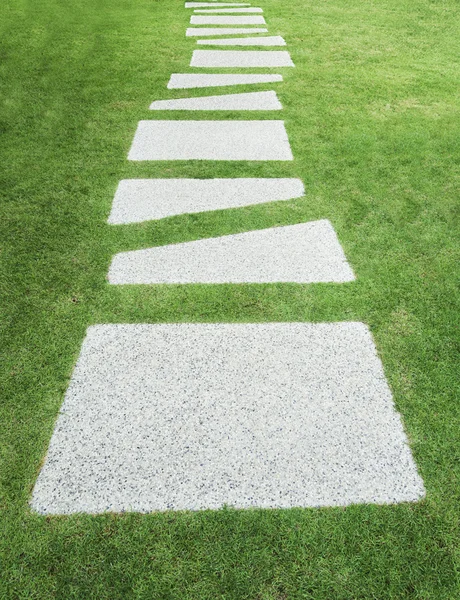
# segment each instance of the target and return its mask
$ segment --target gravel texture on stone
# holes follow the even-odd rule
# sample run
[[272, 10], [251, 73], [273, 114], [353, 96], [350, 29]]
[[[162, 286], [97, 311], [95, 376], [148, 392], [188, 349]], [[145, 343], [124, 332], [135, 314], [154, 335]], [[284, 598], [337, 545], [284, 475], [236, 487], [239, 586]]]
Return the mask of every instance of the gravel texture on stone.
[[203, 160], [252, 160], [256, 161], [273, 160], [287, 161], [293, 158], [283, 120], [267, 120], [263, 121], [247, 120], [243, 121], [221, 120], [184, 121], [174, 120], [153, 120], [139, 122], [128, 157], [129, 160], [188, 160], [192, 159]]
[[274, 91], [264, 91], [262, 92], [256, 92], [210, 96], [155, 101], [150, 106], [150, 110], [207, 110], [211, 111], [216, 110], [243, 110], [247, 111], [272, 110], [281, 110], [282, 106]]
[[280, 36], [267, 36], [263, 37], [249, 37], [243, 38], [213, 39], [197, 40], [197, 45], [232, 46], [286, 46], [285, 40]]
[[42, 514], [218, 509], [225, 504], [241, 508], [273, 508], [343, 506], [355, 503], [388, 504], [421, 499], [425, 490], [417, 470], [368, 328], [360, 322], [337, 323], [177, 324], [131, 324], [97, 325], [89, 328], [32, 497], [32, 508]]
[[277, 83], [284, 80], [282, 75], [270, 75], [266, 74], [260, 75], [241, 75], [235, 74], [229, 75], [218, 73], [201, 73], [197, 74], [189, 73], [173, 73], [168, 83], [168, 89], [172, 90], [197, 88], [216, 87], [224, 87], [232, 85], [244, 85], [266, 83]]
[[263, 10], [260, 8], [253, 8], [249, 7], [247, 8], [228, 8], [214, 9], [197, 9], [193, 12], [196, 13], [209, 14], [214, 13], [263, 13]]
[[276, 201], [284, 201], [304, 196], [304, 186], [300, 179], [254, 178], [220, 179], [181, 179], [130, 179], [120, 181], [114, 199], [108, 222], [112, 224], [127, 224], [163, 218], [176, 215], [240, 207]]
[[196, 88], [219, 87], [254, 84], [271, 83], [280, 82], [283, 80], [282, 75], [276, 74], [252, 74], [248, 75], [232, 74], [172, 74], [167, 85], [168, 89], [187, 89]]
[[216, 16], [192, 15], [190, 22], [193, 25], [251, 25], [249, 24], [258, 25], [265, 25], [266, 23], [263, 16]]
[[192, 37], [224, 35], [238, 35], [247, 34], [262, 33], [266, 33], [269, 31], [265, 28], [188, 28], [186, 31], [186, 37]]
[[248, 3], [228, 3], [208, 2], [185, 2], [185, 8], [189, 8], [216, 7], [225, 7], [240, 6], [242, 7], [251, 5]]
[[300, 224], [252, 231], [230, 235], [119, 253], [114, 256], [108, 272], [108, 281], [112, 284], [176, 284], [199, 283], [274, 283], [278, 282], [293, 283], [339, 283], [353, 281], [355, 277], [348, 263], [332, 225], [327, 219]]
[[295, 66], [291, 59], [289, 52], [277, 50], [273, 51], [267, 50], [257, 50], [253, 51], [247, 50], [194, 50], [190, 64], [191, 67], [222, 68], [236, 68], [281, 67], [293, 67]]

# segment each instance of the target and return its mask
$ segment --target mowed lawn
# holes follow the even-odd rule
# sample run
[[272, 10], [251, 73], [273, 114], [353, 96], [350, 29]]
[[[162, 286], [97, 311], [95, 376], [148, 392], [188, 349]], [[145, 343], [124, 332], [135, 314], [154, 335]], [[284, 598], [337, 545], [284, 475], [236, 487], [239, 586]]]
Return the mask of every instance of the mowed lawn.
[[[284, 35], [297, 68], [283, 70], [283, 84], [238, 87], [237, 92], [276, 89], [285, 110], [279, 113], [148, 113], [152, 100], [236, 91], [230, 88], [190, 91], [165, 89], [171, 72], [193, 72], [188, 66], [195, 41], [184, 37], [190, 14], [181, 0], [3, 0], [0, 5], [1, 153], [0, 161], [1, 227], [0, 599], [252, 599], [256, 600], [417, 598], [438, 600], [460, 598], [460, 372], [459, 209], [460, 169], [460, 7], [452, 0], [323, 0], [262, 1], [270, 35]], [[369, 324], [428, 495], [421, 503], [389, 506], [359, 505], [345, 508], [240, 511], [229, 508], [214, 512], [45, 517], [32, 513], [28, 504], [87, 326], [98, 323], [332, 321], [358, 320]], [[358, 280], [348, 284], [264, 285], [109, 286], [105, 277], [114, 252], [320, 219], [330, 219]], [[126, 158], [138, 120], [152, 118], [284, 118], [295, 158], [292, 163], [159, 162], [130, 164]], [[105, 224], [119, 179], [135, 177], [301, 177], [306, 187], [306, 197], [293, 201], [177, 217], [131, 226], [110, 226]]]

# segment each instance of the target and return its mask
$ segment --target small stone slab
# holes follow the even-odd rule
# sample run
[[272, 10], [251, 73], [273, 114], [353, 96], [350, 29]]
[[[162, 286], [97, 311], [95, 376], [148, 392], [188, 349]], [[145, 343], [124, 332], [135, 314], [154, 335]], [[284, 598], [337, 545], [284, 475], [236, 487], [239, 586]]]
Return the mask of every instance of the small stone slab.
[[190, 121], [168, 120], [154, 120], [150, 121], [140, 121], [127, 159], [136, 161], [147, 160], [232, 160], [253, 161], [276, 160], [284, 161], [293, 159], [288, 137], [282, 120], [271, 120], [256, 121], [212, 120]]
[[267, 36], [265, 37], [226, 38], [220, 39], [197, 40], [197, 45], [231, 46], [286, 46], [285, 40], [280, 36]]
[[238, 508], [275, 508], [341, 506], [359, 503], [388, 504], [417, 501], [425, 495], [423, 482], [418, 474], [370, 332], [364, 324], [356, 322], [331, 323], [207, 323], [95, 325], [89, 328], [49, 445], [47, 456], [33, 491], [31, 507], [40, 514], [55, 514], [217, 509], [227, 504]]
[[282, 75], [276, 74], [253, 74], [249, 75], [231, 74], [172, 74], [167, 86], [168, 89], [183, 89], [200, 88], [255, 84], [282, 82]]
[[198, 97], [155, 101], [150, 106], [150, 110], [205, 110], [209, 111], [218, 110], [248, 110], [252, 111], [267, 110], [281, 110], [282, 106], [277, 97], [276, 92], [272, 91], [266, 91], [262, 92], [258, 92], [212, 96]]
[[240, 51], [222, 50], [194, 50], [190, 64], [191, 67], [222, 68], [237, 68], [274, 67], [295, 67], [288, 51], [270, 51], [262, 50], [250, 51], [246, 50]]
[[232, 8], [228, 9], [199, 9], [194, 11], [194, 13], [201, 13], [205, 14], [216, 13], [263, 13], [263, 10], [260, 8]]
[[179, 179], [133, 179], [120, 181], [113, 202], [111, 213], [108, 220], [109, 224], [130, 224], [184, 214], [241, 207], [276, 201], [284, 201], [304, 196], [304, 185], [299, 179], [283, 178], [191, 179], [181, 178]]
[[108, 279], [110, 284], [176, 284], [199, 283], [274, 283], [278, 282], [301, 283], [340, 283], [355, 280], [354, 275], [346, 259], [331, 223], [327, 219], [295, 225], [265, 229], [201, 240], [120, 253], [114, 256], [109, 270]]
[[263, 16], [212, 16], [192, 15], [190, 22], [193, 25], [265, 25], [266, 23]]
[[262, 33], [266, 33], [269, 31], [265, 28], [188, 28], [186, 31], [186, 37], [208, 36], [225, 35], [238, 35], [247, 34]]
[[223, 7], [242, 6], [242, 7], [251, 5], [248, 3], [229, 3], [209, 2], [185, 2], [185, 8], [190, 8], [213, 7]]

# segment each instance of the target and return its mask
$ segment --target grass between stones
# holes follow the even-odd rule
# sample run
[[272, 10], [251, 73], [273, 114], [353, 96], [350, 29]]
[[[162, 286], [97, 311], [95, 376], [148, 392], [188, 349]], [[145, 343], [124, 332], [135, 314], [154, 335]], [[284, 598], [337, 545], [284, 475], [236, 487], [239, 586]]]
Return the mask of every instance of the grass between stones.
[[[288, 5], [267, 0], [262, 4], [270, 35], [283, 35], [296, 69], [278, 69], [285, 81], [276, 85], [295, 161], [276, 163], [178, 162], [134, 163], [126, 159], [139, 119], [191, 119], [189, 112], [152, 113], [147, 109], [153, 100], [203, 95], [203, 90], [166, 90], [171, 73], [197, 72], [188, 67], [195, 41], [184, 36], [191, 15], [181, 4], [137, 0], [61, 3], [54, 0], [8, 0], [0, 6], [2, 103], [1, 120], [2, 358], [0, 452], [0, 598], [257, 598], [275, 600], [290, 598], [454, 598], [459, 596], [459, 387], [458, 194], [460, 151], [458, 83], [460, 36], [457, 4], [449, 0], [438, 5], [424, 0], [363, 4], [354, 0], [335, 0], [322, 4], [294, 0]], [[350, 320], [366, 322], [372, 331], [426, 491], [427, 499], [417, 504], [278, 511], [264, 510], [43, 518], [29, 511], [29, 498], [88, 325], [102, 323], [289, 321], [312, 322]], [[113, 255], [119, 252], [325, 218], [330, 219], [358, 280], [349, 284], [268, 285], [109, 286], [105, 278]], [[120, 179], [163, 177], [300, 177], [307, 191], [300, 199], [123, 226], [105, 223]], [[273, 118], [224, 112], [199, 114], [199, 119]], [[274, 88], [265, 85], [237, 86], [241, 93]], [[236, 88], [219, 88], [219, 93], [233, 93]]]

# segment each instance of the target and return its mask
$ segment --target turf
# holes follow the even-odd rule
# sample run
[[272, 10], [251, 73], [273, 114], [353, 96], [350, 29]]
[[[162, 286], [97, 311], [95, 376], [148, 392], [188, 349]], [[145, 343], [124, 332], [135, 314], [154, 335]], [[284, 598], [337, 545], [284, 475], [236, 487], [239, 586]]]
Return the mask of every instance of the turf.
[[[186, 113], [148, 112], [152, 100], [216, 93], [212, 90], [166, 90], [171, 72], [193, 72], [188, 66], [195, 41], [184, 38], [189, 16], [181, 1], [149, 0], [3, 0], [0, 6], [1, 54], [1, 279], [0, 534], [0, 598], [195, 599], [347, 599], [392, 598], [459, 599], [460, 441], [459, 364], [459, 224], [458, 197], [460, 152], [459, 96], [460, 24], [458, 4], [454, 0], [300, 1], [262, 3], [271, 34], [284, 36], [296, 68], [283, 70], [284, 82], [268, 86], [238, 86], [238, 92], [277, 89], [295, 159], [292, 163], [130, 163], [125, 159], [139, 119], [191, 117]], [[418, 504], [278, 511], [235, 511], [43, 518], [31, 512], [28, 503], [87, 326], [105, 322], [248, 321], [287, 321], [363, 321], [370, 326], [426, 488], [427, 498]], [[105, 277], [114, 252], [320, 219], [331, 219], [358, 281], [345, 284], [279, 285], [108, 286]], [[137, 177], [300, 177], [306, 185], [306, 196], [292, 201], [170, 218], [126, 227], [105, 224], [119, 179]], [[219, 118], [247, 118], [251, 115], [221, 112]]]

